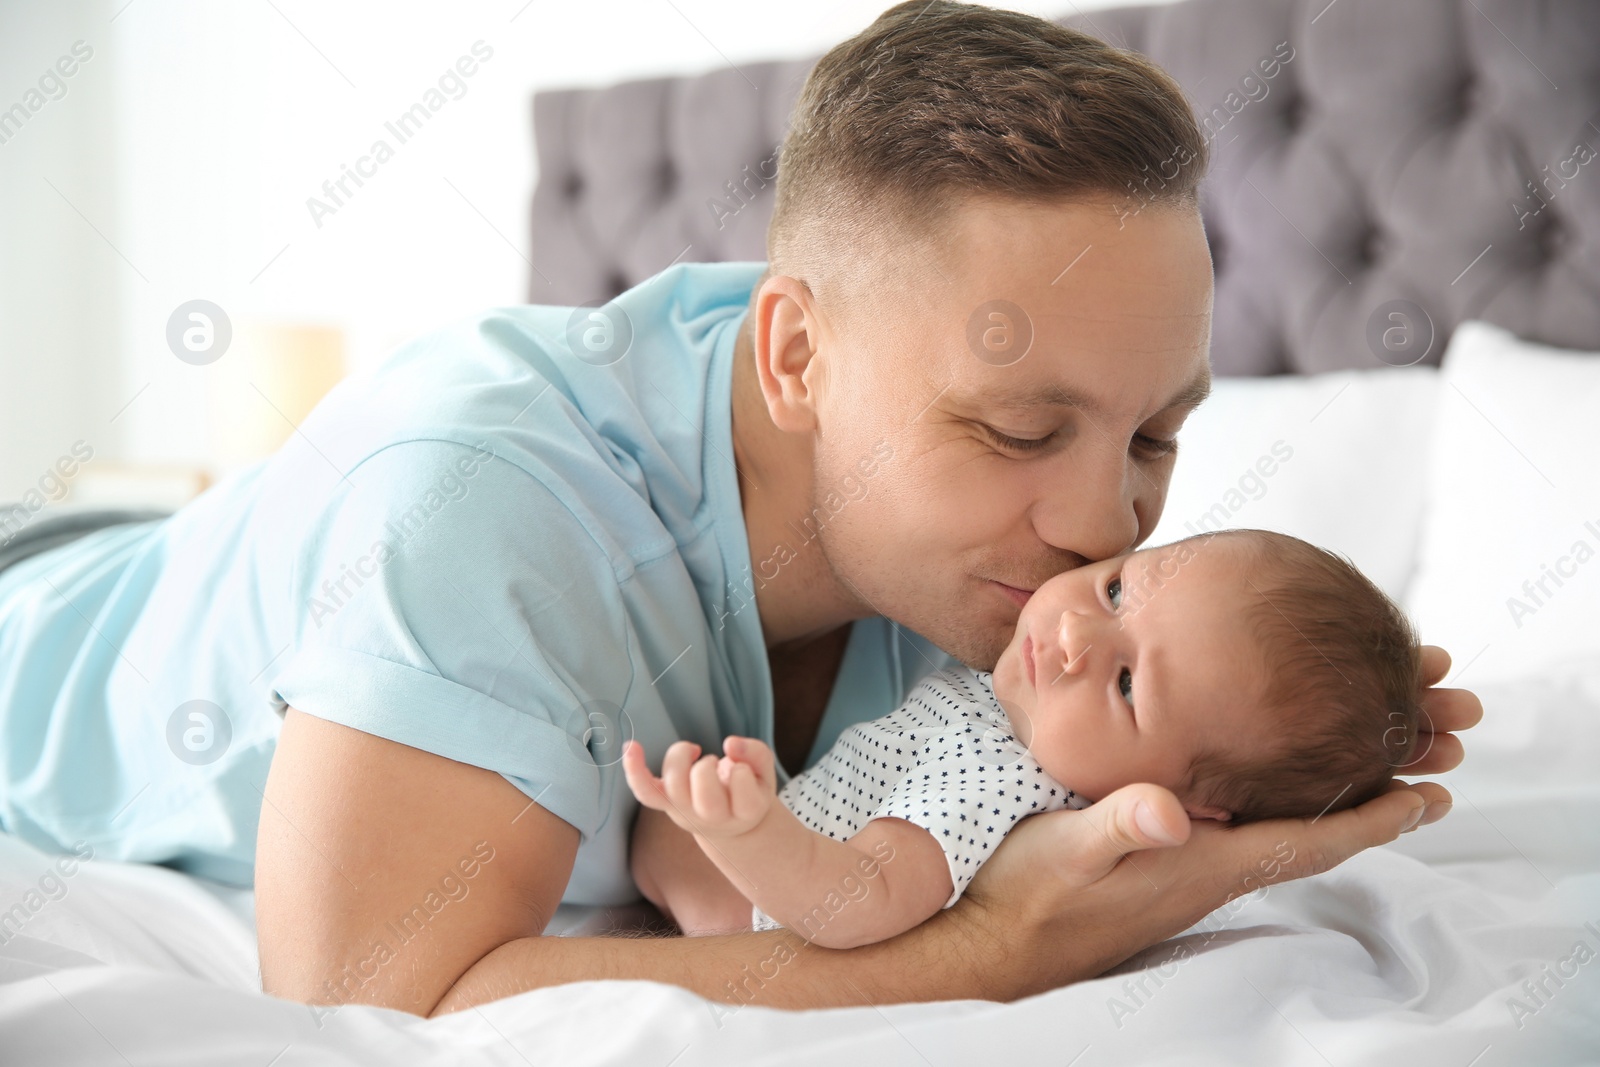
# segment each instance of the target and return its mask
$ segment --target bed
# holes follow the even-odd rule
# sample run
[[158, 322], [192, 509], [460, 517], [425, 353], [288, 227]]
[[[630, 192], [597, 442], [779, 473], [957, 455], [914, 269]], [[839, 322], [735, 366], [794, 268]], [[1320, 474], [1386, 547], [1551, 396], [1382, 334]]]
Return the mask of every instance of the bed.
[[[1222, 524], [1285, 529], [1346, 553], [1406, 605], [1426, 637], [1456, 654], [1451, 682], [1477, 689], [1487, 709], [1463, 767], [1443, 779], [1458, 800], [1450, 818], [1314, 879], [1253, 892], [1099, 979], [1013, 1003], [955, 1002], [794, 1013], [714, 1004], [677, 988], [648, 982], [589, 982], [536, 992], [433, 1021], [371, 1007], [313, 1008], [262, 995], [257, 975], [251, 895], [160, 868], [49, 854], [0, 834], [0, 1063], [631, 1063], [654, 1067], [802, 1062], [937, 1065], [993, 1060], [1061, 1064], [1574, 1064], [1600, 1061], [1600, 491], [1592, 429], [1600, 395], [1600, 173], [1576, 148], [1600, 145], [1600, 7], [1505, 0], [1182, 0], [1173, 5], [1088, 12], [1065, 21], [1152, 56], [1175, 74], [1215, 126], [1216, 163], [1203, 202], [1218, 275], [1213, 352], [1218, 392], [1193, 419], [1156, 543]], [[530, 301], [571, 304], [606, 299], [675, 260], [759, 259], [771, 192], [761, 181], [808, 60], [538, 95]], [[552, 933], [609, 930], [628, 916], [562, 907]], [[1266, 80], [1259, 63], [1284, 41], [1293, 54]]]

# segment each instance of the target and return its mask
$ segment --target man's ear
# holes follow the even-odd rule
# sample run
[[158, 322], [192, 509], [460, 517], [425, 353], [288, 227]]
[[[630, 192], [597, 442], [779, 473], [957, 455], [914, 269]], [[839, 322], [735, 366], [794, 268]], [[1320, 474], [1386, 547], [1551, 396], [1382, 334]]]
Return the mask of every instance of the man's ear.
[[773, 423], [779, 430], [803, 434], [816, 428], [815, 372], [807, 380], [821, 331], [815, 299], [805, 283], [791, 276], [775, 275], [764, 280], [757, 296], [753, 344], [758, 380]]
[[1186, 810], [1190, 818], [1194, 820], [1214, 820], [1224, 822], [1232, 821], [1232, 813], [1215, 805], [1186, 805]]

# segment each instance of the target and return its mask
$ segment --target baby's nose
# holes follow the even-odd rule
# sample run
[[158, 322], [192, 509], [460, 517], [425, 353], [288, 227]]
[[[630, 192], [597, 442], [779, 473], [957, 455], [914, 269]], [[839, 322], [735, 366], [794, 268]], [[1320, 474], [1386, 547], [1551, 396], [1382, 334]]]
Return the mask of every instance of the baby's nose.
[[1087, 618], [1081, 613], [1069, 609], [1062, 614], [1058, 627], [1057, 637], [1063, 656], [1062, 675], [1077, 674], [1084, 670], [1088, 650], [1094, 646]]

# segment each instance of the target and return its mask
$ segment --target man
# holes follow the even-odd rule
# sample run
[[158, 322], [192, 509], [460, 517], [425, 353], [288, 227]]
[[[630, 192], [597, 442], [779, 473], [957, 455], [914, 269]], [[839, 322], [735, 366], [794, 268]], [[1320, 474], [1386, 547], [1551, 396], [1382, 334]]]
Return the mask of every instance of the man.
[[[990, 669], [1030, 591], [1054, 573], [1131, 549], [1157, 524], [1182, 422], [1207, 392], [1212, 267], [1195, 199], [1206, 147], [1175, 84], [1141, 59], [1017, 13], [915, 0], [831, 52], [810, 75], [783, 150], [767, 263], [674, 266], [600, 309], [507, 308], [409, 345], [376, 372], [341, 384], [284, 450], [163, 522], [106, 529], [0, 573], [0, 645], [20, 652], [0, 678], [5, 737], [45, 769], [0, 780], [0, 821], [36, 839], [254, 882], [265, 990], [318, 1004], [375, 1003], [430, 1015], [560, 981], [629, 977], [675, 982], [714, 998], [802, 1006], [948, 997], [1016, 997], [1096, 974], [1263, 882], [1316, 872], [1446, 810], [1439, 786], [1415, 786], [1313, 824], [1269, 823], [1228, 831], [1191, 827], [1173, 795], [1149, 784], [1127, 787], [1088, 810], [1034, 817], [1009, 836], [960, 904], [896, 939], [842, 953], [815, 949], [782, 932], [688, 939], [541, 938], [557, 902], [620, 903], [637, 898], [626, 864], [634, 808], [617, 764], [622, 739], [636, 736], [655, 760], [678, 737], [713, 750], [727, 732], [768, 739], [788, 774], [816, 759], [845, 725], [889, 711], [921, 675], [953, 658]], [[1453, 736], [1479, 713], [1470, 694], [1437, 691], [1423, 772], [1460, 762]], [[685, 843], [659, 822], [643, 824], [637, 847], [679, 856]]]

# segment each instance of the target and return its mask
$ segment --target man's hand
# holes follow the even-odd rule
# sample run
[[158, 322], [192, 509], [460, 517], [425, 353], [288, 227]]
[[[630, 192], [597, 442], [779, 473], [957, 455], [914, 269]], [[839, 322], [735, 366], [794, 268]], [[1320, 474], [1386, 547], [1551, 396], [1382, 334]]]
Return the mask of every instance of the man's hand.
[[758, 826], [777, 803], [773, 752], [765, 743], [753, 738], [731, 736], [725, 739], [723, 757], [702, 754], [699, 744], [678, 740], [667, 749], [659, 779], [648, 770], [641, 744], [630, 739], [623, 749], [623, 768], [628, 784], [641, 805], [667, 814], [681, 829], [712, 840], [741, 836]]
[[[1447, 651], [1437, 646], [1426, 645], [1421, 648], [1422, 671], [1425, 688], [1423, 699], [1424, 720], [1419, 730], [1414, 760], [1402, 769], [1412, 774], [1441, 774], [1455, 768], [1464, 759], [1464, 748], [1453, 732], [1471, 728], [1481, 720], [1483, 712], [1480, 700], [1471, 691], [1438, 688], [1448, 671], [1451, 661]], [[1442, 791], [1442, 800], [1429, 793], [1428, 811], [1421, 824], [1425, 825], [1443, 817], [1450, 805], [1449, 793]]]

